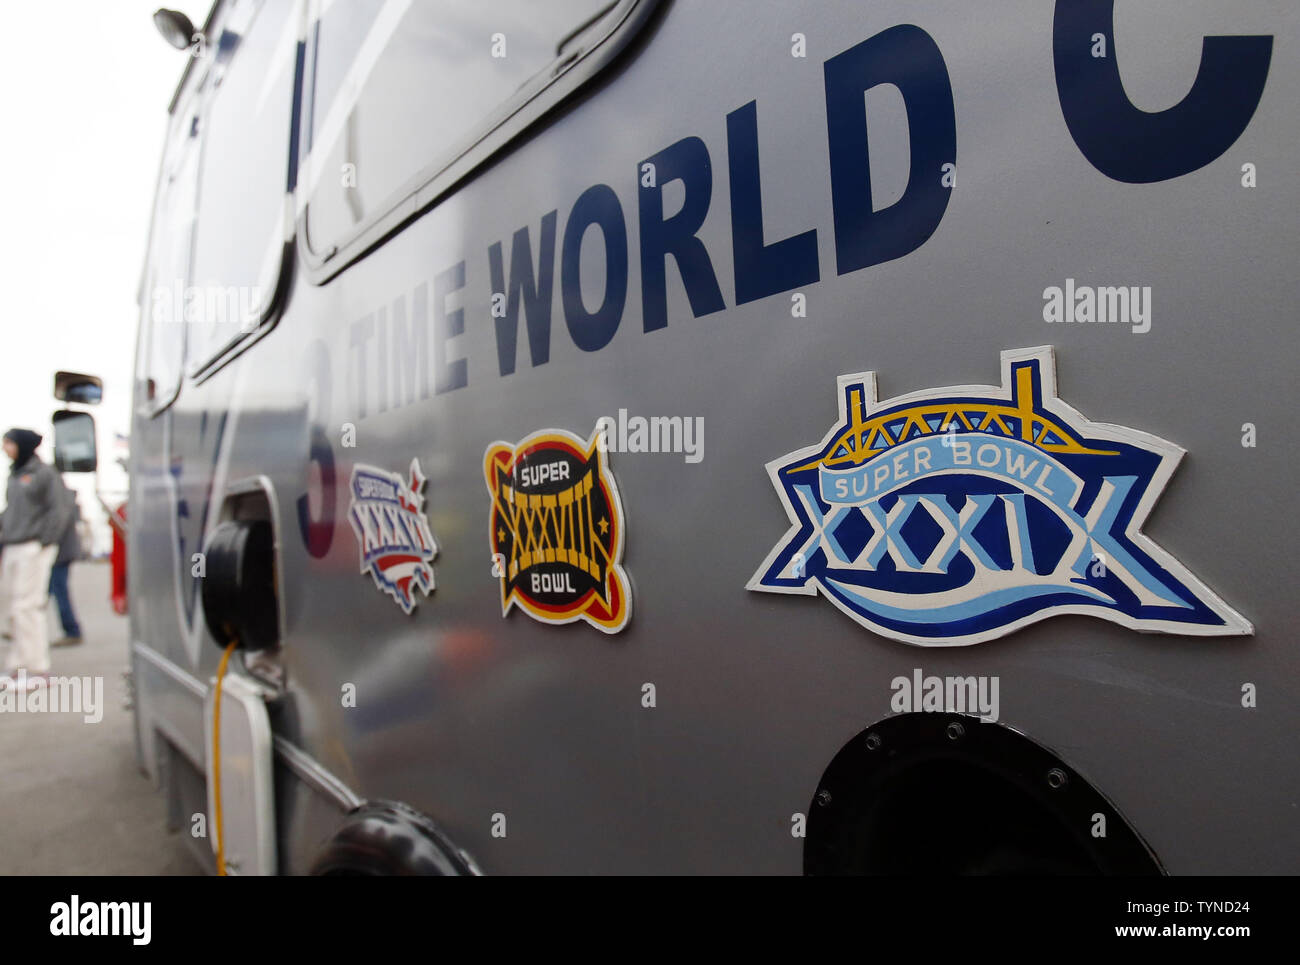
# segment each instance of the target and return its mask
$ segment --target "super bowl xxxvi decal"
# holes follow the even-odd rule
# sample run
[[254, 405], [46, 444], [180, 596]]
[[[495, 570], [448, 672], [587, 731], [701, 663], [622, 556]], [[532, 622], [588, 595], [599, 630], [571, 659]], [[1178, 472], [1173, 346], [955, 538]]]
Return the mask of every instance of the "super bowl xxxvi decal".
[[820, 443], [768, 464], [767, 469], [793, 525], [747, 585], [751, 590], [812, 595], [819, 592], [854, 620], [882, 635], [919, 645], [964, 645], [991, 639], [1057, 613], [1088, 614], [1135, 629], [1197, 635], [1249, 634], [1253, 628], [1140, 530], [1184, 450], [1141, 431], [1090, 422], [1057, 397], [1053, 351], [1049, 346], [1002, 353], [1002, 386], [954, 386], [878, 401], [874, 372], [839, 378], [840, 420]]
[[423, 510], [424, 497], [421, 491], [426, 481], [415, 458], [410, 464], [409, 477], [367, 465], [354, 465], [350, 484], [351, 504], [348, 516], [360, 547], [360, 573], [371, 575], [376, 586], [388, 594], [408, 615], [418, 603], [416, 590], [428, 595], [435, 587], [432, 562], [438, 551]]
[[563, 624], [582, 619], [606, 633], [616, 633], [626, 625], [630, 615], [629, 582], [620, 564], [624, 539], [624, 520], [617, 488], [597, 444], [598, 432], [588, 442], [567, 431], [551, 429], [534, 433], [515, 445], [495, 441], [486, 451], [484, 466], [487, 486], [492, 498], [489, 536], [495, 572], [501, 580], [503, 617], [516, 605], [541, 622]]

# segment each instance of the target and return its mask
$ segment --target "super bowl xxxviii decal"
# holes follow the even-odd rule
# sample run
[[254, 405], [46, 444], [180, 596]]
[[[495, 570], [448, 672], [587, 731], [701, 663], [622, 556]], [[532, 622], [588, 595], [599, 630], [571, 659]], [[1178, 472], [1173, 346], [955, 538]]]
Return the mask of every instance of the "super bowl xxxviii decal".
[[360, 573], [370, 573], [377, 588], [388, 594], [409, 615], [418, 603], [416, 592], [421, 591], [427, 596], [435, 587], [432, 563], [438, 550], [423, 510], [424, 498], [422, 492], [426, 479], [420, 470], [418, 459], [412, 459], [408, 477], [371, 466], [358, 464], [353, 467], [350, 486], [351, 503], [348, 516], [360, 548]]
[[503, 617], [516, 605], [533, 618], [546, 623], [561, 624], [582, 620], [607, 633], [619, 632], [628, 623], [631, 603], [628, 579], [620, 564], [624, 540], [624, 520], [618, 490], [597, 442], [598, 432], [587, 441], [565, 430], [547, 429], [530, 435], [516, 445], [496, 441], [486, 450], [484, 468], [487, 486], [492, 498], [489, 537], [495, 573], [501, 580]]
[[874, 372], [839, 377], [840, 419], [820, 443], [769, 463], [767, 469], [793, 525], [748, 583], [749, 590], [823, 596], [862, 625], [888, 637], [918, 645], [966, 645], [995, 638], [1057, 613], [1099, 616], [1137, 630], [1199, 635], [1247, 635], [1253, 628], [1140, 530], [1184, 450], [1145, 432], [1089, 421], [1057, 397], [1051, 346], [1002, 353], [1002, 386], [959, 386], [919, 392], [879, 402]]

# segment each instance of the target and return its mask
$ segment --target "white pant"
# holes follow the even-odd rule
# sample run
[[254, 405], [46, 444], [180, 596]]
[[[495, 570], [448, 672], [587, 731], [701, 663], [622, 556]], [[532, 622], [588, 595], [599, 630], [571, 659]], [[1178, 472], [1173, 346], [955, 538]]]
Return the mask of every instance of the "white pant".
[[6, 664], [8, 672], [23, 668], [29, 673], [47, 673], [50, 668], [48, 628], [45, 612], [51, 569], [57, 555], [57, 545], [42, 547], [37, 540], [3, 546], [1, 577], [9, 594], [10, 626], [13, 640]]

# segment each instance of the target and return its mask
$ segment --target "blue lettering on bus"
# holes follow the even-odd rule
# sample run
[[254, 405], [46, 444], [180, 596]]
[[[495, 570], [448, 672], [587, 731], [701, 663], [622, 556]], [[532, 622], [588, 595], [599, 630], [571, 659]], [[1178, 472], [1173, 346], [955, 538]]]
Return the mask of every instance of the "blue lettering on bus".
[[[1167, 180], [1195, 171], [1220, 157], [1244, 131], [1261, 99], [1271, 59], [1272, 36], [1205, 36], [1200, 63], [1193, 87], [1181, 102], [1164, 111], [1148, 112], [1135, 107], [1127, 96], [1119, 72], [1113, 29], [1113, 0], [1057, 0], [1053, 28], [1053, 53], [1058, 94], [1064, 119], [1076, 145], [1091, 164], [1108, 177], [1125, 183], [1149, 183]], [[1104, 36], [1108, 56], [1092, 56], [1092, 37]]]
[[[708, 252], [702, 240], [697, 237], [709, 210], [712, 190], [712, 178], [709, 152], [702, 139], [692, 136], [680, 140], [641, 163], [653, 165], [654, 184], [639, 187], [640, 255], [643, 316], [643, 327], [647, 332], [667, 327], [666, 259], [670, 255], [675, 259], [694, 317], [701, 317], [726, 308]], [[675, 180], [682, 181], [685, 194], [681, 209], [670, 218], [664, 219], [662, 192], [663, 185]]]
[[[913, 24], [893, 26], [830, 58], [823, 65], [836, 274], [845, 275], [905, 256], [926, 243], [940, 226], [954, 187], [940, 175], [956, 164], [956, 128], [953, 90], [944, 58], [932, 36]], [[1243, 133], [1259, 102], [1270, 65], [1271, 36], [1206, 37], [1195, 85], [1181, 103], [1161, 113], [1142, 112], [1128, 101], [1114, 57], [1113, 0], [1061, 0], [1055, 7], [1053, 46], [1057, 90], [1067, 127], [1084, 157], [1110, 179], [1142, 184], [1181, 176], [1217, 159]], [[508, 269], [500, 240], [487, 249], [499, 373], [503, 377], [516, 372], [521, 312], [533, 368], [549, 362], [557, 256], [563, 317], [575, 347], [596, 353], [610, 343], [622, 322], [629, 286], [628, 230], [619, 196], [609, 184], [598, 183], [581, 192], [569, 212], [557, 253], [557, 209], [542, 215], [535, 264], [530, 224], [513, 232]], [[714, 177], [709, 148], [699, 136], [683, 137], [637, 164], [636, 176], [642, 326], [648, 333], [668, 326], [668, 260], [674, 261], [691, 311], [697, 319], [727, 308], [715, 265], [700, 234], [710, 209]], [[769, 243], [764, 237], [756, 101], [750, 101], [726, 115], [734, 291], [736, 306], [816, 283], [821, 279], [815, 227]], [[907, 185], [897, 202], [878, 210], [874, 207], [864, 92], [885, 83], [898, 88], [907, 113], [909, 168]], [[434, 283], [431, 336], [434, 392], [439, 395], [468, 385], [468, 359], [454, 347], [465, 326], [464, 308], [448, 309], [448, 298], [467, 285], [464, 260], [439, 274]], [[387, 381], [390, 342], [386, 311], [363, 316], [350, 326], [349, 396], [358, 419], [367, 417], [369, 341], [376, 337], [378, 411], [414, 401], [408, 374], [404, 402]], [[409, 330], [395, 303], [392, 349], [406, 367], [420, 366], [421, 398], [428, 398], [423, 347], [423, 303], [419, 299]], [[604, 252], [602, 301], [590, 311], [582, 299], [581, 252], [591, 228], [601, 232]], [[682, 206], [666, 218], [663, 188], [680, 181]], [[1093, 36], [1105, 36], [1110, 56], [1093, 56]]]
[[464, 311], [462, 307], [451, 311], [447, 311], [447, 298], [466, 286], [466, 266], [464, 260], [435, 276], [433, 304], [433, 346], [435, 370], [435, 393], [440, 394], [467, 386], [467, 358], [450, 358], [452, 338], [464, 333]]
[[817, 282], [820, 278], [817, 250], [817, 232], [813, 230], [765, 245], [760, 179], [756, 102], [752, 101], [727, 115], [729, 175], [735, 291], [737, 305]]
[[[608, 344], [619, 327], [626, 299], [628, 284], [628, 257], [626, 225], [618, 197], [612, 188], [604, 184], [596, 184], [584, 191], [575, 203], [566, 225], [562, 244], [561, 265], [562, 295], [566, 323], [575, 345], [584, 351], [595, 352]], [[603, 300], [595, 311], [588, 311], [581, 298], [580, 256], [584, 235], [591, 226], [599, 227], [603, 237], [605, 271]]]
[[537, 367], [549, 361], [557, 210], [552, 210], [542, 217], [537, 272], [534, 276], [528, 226], [518, 229], [512, 238], [508, 287], [503, 258], [502, 243], [496, 242], [489, 249], [489, 268], [493, 294], [506, 294], [504, 314], [495, 318], [499, 371], [502, 376], [513, 374], [516, 364], [519, 314], [522, 305], [528, 339], [532, 367]]
[[[831, 178], [838, 274], [842, 275], [908, 255], [931, 237], [945, 213], [951, 189], [943, 186], [939, 174], [942, 164], [955, 162], [956, 147], [953, 96], [944, 59], [932, 38], [917, 26], [901, 25], [889, 29], [828, 60], [824, 66]], [[898, 87], [907, 109], [910, 149], [909, 179], [902, 197], [889, 207], [875, 212], [872, 203], [864, 92], [886, 82]]]

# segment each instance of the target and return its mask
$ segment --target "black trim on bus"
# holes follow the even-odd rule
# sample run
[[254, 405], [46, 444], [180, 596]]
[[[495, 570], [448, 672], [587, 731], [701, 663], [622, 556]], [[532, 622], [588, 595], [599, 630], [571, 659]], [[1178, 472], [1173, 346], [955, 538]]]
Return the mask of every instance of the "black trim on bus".
[[[437, 203], [486, 162], [608, 67], [641, 32], [660, 8], [664, 0], [617, 0], [613, 8], [592, 22], [608, 21], [608, 29], [578, 51], [561, 51], [551, 65], [534, 77], [514, 98], [503, 103], [449, 156], [431, 163], [346, 236], [320, 249], [313, 248], [309, 234], [310, 203], [302, 203], [297, 223], [298, 252], [311, 284], [321, 285], [381, 245]], [[310, 44], [311, 65], [306, 73], [315, 76], [316, 43]], [[314, 84], [306, 111], [309, 119], [314, 109]], [[308, 129], [306, 159], [311, 157], [310, 133]], [[568, 37], [578, 36], [588, 25], [583, 25]], [[313, 23], [313, 39], [318, 35], [318, 21]]]
[[804, 872], [808, 875], [964, 875], [997, 876], [1093, 875], [1158, 876], [1167, 873], [1154, 851], [1114, 803], [1079, 771], [1051, 750], [1004, 723], [964, 713], [922, 712], [900, 713], [878, 721], [843, 745], [822, 775], [809, 808], [804, 846]]
[[[138, 333], [147, 333], [147, 339], [137, 339], [137, 353], [132, 379], [132, 411], [150, 420], [169, 410], [178, 398], [187, 374], [188, 331], [182, 327], [177, 377], [166, 395], [151, 399], [138, 397], [141, 374], [147, 381], [152, 373], [148, 371], [156, 325], [152, 317], [154, 293], [146, 287], [153, 280], [154, 232], [157, 228], [158, 204], [169, 170], [168, 161], [175, 159], [171, 152], [174, 122], [169, 120], [154, 198], [154, 209], [151, 217], [149, 237], [138, 300], [142, 315]], [[173, 117], [179, 104], [184, 101], [188, 107], [182, 114], [189, 115], [191, 128], [196, 120], [202, 123], [201, 95], [207, 76], [205, 65], [203, 74], [199, 75], [192, 90], [185, 96], [179, 88], [169, 108], [169, 118]], [[196, 164], [195, 207], [197, 203], [202, 170], [202, 143], [190, 149], [200, 152]], [[192, 268], [196, 233], [192, 224], [188, 241], [187, 275]], [[189, 79], [194, 61], [193, 57], [183, 76]], [[194, 110], [188, 108], [190, 97], [195, 100]]]
[[[180, 100], [195, 64], [198, 59], [190, 53], [189, 60], [176, 89], [168, 105], [168, 114], [173, 113]], [[226, 0], [215, 0], [203, 24], [199, 29], [200, 35], [206, 40], [210, 35], [212, 26], [218, 9], [225, 5]]]
[[[275, 286], [270, 298], [259, 314], [257, 326], [248, 332], [239, 333], [188, 374], [195, 385], [201, 383], [272, 330], [283, 313], [293, 275], [295, 244], [295, 232], [292, 226], [282, 246]], [[293, 204], [299, 166], [299, 136], [303, 103], [306, 45], [301, 35], [301, 22], [295, 56], [286, 178], [286, 191], [283, 202], [287, 206]], [[285, 217], [281, 226], [296, 224]]]

